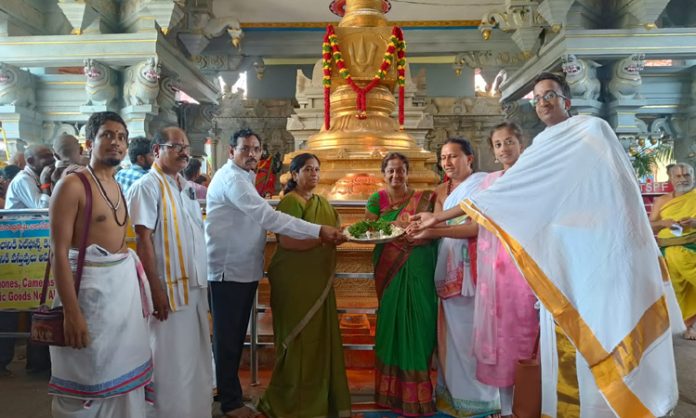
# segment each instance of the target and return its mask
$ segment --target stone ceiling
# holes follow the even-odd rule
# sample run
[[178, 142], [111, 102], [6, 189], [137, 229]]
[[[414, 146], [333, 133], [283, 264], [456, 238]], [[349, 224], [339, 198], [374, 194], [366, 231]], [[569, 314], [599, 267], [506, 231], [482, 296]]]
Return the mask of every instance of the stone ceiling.
[[[289, 1], [267, 0], [239, 1], [215, 0], [213, 4], [213, 11], [217, 16], [236, 15], [241, 23], [280, 22], [321, 22], [334, 21], [338, 18], [329, 11], [330, 0], [295, 0]], [[483, 14], [492, 9], [502, 7], [506, 0], [391, 0], [392, 9], [387, 16], [390, 21], [440, 21], [463, 20], [479, 20]]]

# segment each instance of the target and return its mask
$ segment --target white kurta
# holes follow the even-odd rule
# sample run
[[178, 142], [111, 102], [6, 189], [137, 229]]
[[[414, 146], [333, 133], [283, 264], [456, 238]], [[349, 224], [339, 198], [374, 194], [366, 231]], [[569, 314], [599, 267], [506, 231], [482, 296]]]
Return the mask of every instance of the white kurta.
[[514, 166], [491, 186], [462, 204], [462, 208], [486, 228], [494, 232], [507, 247], [531, 287], [544, 306], [542, 313], [541, 357], [544, 383], [543, 415], [556, 417], [556, 377], [554, 322], [558, 324], [577, 349], [577, 372], [582, 416], [596, 418], [615, 416], [635, 418], [666, 415], [676, 404], [678, 396], [670, 326], [659, 252], [652, 233], [630, 161], [610, 126], [602, 119], [586, 116], [575, 116], [540, 133]]
[[[151, 345], [153, 350], [154, 370], [152, 392], [148, 393], [148, 399], [155, 402], [148, 409], [148, 418], [207, 418], [211, 416], [213, 383], [212, 356], [208, 318], [206, 255], [202, 216], [200, 207], [190, 186], [179, 174], [176, 178], [162, 175], [154, 165], [152, 170], [131, 186], [128, 193], [129, 207], [133, 224], [152, 229], [158, 270], [164, 286], [170, 298], [170, 307], [177, 309], [170, 312], [167, 321], [160, 321], [154, 317], [150, 318]], [[163, 210], [167, 210], [169, 230], [166, 240], [164, 234], [165, 224]], [[170, 275], [169, 286], [164, 278], [167, 270], [167, 262], [174, 263], [169, 269]], [[177, 218], [180, 238], [178, 242], [172, 223]], [[169, 186], [170, 194], [161, 190], [164, 180]], [[169, 243], [169, 258], [164, 255], [165, 241]], [[186, 280], [180, 279], [184, 272], [188, 276]], [[179, 260], [184, 260], [184, 267], [180, 265]], [[172, 306], [172, 294], [176, 303]], [[182, 257], [177, 256], [182, 251]]]

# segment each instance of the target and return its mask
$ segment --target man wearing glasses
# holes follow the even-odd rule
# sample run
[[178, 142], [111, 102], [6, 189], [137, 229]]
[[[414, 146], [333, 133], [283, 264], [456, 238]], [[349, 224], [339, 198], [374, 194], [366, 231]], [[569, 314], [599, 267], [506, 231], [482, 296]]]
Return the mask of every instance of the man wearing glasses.
[[259, 135], [248, 129], [242, 129], [232, 136], [229, 146], [229, 160], [213, 177], [207, 192], [207, 216], [205, 226], [208, 255], [208, 279], [210, 283], [213, 324], [213, 344], [215, 356], [217, 384], [222, 412], [227, 416], [247, 418], [255, 415], [254, 411], [244, 404], [238, 371], [249, 319], [257, 285], [263, 274], [263, 256], [267, 230], [297, 239], [321, 238], [323, 242], [340, 243], [344, 241], [343, 236], [339, 230], [333, 227], [316, 225], [274, 210], [255, 189], [255, 169], [261, 156], [262, 150]]
[[190, 158], [190, 145], [185, 132], [177, 127], [167, 127], [155, 133], [153, 151], [156, 158], [150, 171], [132, 185], [127, 194], [131, 218], [137, 237], [137, 249], [150, 285], [154, 310], [149, 322], [154, 363], [153, 375], [154, 404], [148, 414], [149, 418], [180, 417], [209, 417], [212, 413], [212, 361], [208, 313], [206, 249], [203, 220], [200, 206], [190, 185], [180, 173], [187, 165]]
[[436, 214], [420, 214], [409, 229], [418, 230], [466, 213], [487, 229], [496, 234], [515, 259], [521, 272], [540, 301], [540, 358], [542, 378], [542, 415], [550, 417], [591, 416], [595, 418], [653, 416], [667, 416], [678, 400], [672, 333], [684, 330], [672, 288], [661, 266], [661, 255], [653, 236], [629, 158], [608, 123], [594, 116], [570, 116], [570, 90], [564, 78], [551, 73], [541, 73], [534, 82], [532, 104], [546, 127], [520, 157], [519, 161], [489, 188], [474, 195], [455, 208]]

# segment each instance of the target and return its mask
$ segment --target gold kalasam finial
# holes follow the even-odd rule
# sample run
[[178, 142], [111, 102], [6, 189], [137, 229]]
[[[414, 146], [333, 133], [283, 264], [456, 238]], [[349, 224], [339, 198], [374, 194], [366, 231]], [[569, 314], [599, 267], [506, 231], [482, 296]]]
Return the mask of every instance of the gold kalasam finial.
[[345, 14], [337, 26], [342, 27], [368, 27], [387, 26], [387, 21], [383, 11], [383, 0], [346, 0]]

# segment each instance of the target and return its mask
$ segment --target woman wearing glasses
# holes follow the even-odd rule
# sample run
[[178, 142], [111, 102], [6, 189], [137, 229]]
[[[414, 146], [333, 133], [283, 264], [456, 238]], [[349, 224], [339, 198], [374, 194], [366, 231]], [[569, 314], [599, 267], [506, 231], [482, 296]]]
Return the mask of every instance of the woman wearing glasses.
[[[334, 245], [323, 244], [319, 239], [297, 240], [284, 235], [278, 235], [278, 247], [268, 268], [268, 275], [271, 287], [271, 303], [276, 354], [276, 362], [268, 388], [260, 401], [259, 409], [270, 417], [351, 417], [351, 401], [345, 371], [341, 336], [338, 322], [333, 282], [336, 260], [336, 249]], [[313, 223], [339, 227], [339, 215], [326, 199], [312, 192], [319, 182], [320, 161], [314, 154], [304, 153], [294, 157], [290, 164], [291, 179], [284, 190], [285, 195], [277, 207], [279, 211]]]

